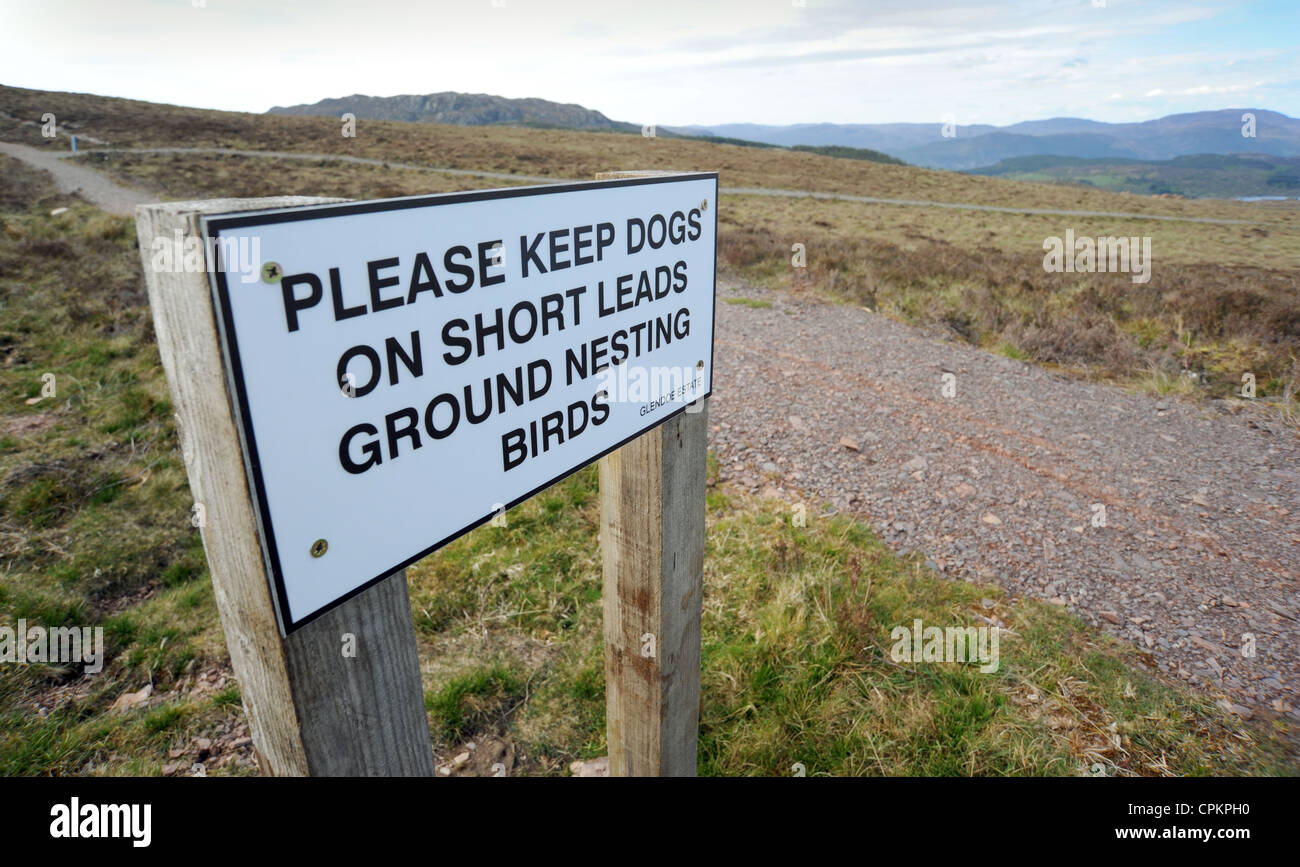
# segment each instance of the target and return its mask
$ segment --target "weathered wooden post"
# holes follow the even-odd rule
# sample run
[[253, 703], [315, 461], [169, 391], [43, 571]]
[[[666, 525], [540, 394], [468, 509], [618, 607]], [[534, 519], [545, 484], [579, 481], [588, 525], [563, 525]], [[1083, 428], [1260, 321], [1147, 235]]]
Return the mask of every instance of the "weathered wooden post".
[[[603, 597], [609, 769], [610, 776], [692, 776], [696, 774], [699, 719], [708, 401], [707, 397], [600, 460]], [[652, 172], [610, 172], [596, 175], [598, 180], [672, 174]]]
[[[245, 199], [145, 205], [137, 208], [137, 231], [159, 350], [172, 394], [190, 484], [222, 623], [262, 771], [271, 775], [404, 776], [433, 775], [434, 766], [405, 574], [402, 569], [284, 637], [277, 622], [258, 526], [256, 502], [245, 469], [234, 395], [227, 379], [208, 273], [212, 267], [199, 222], [200, 215], [320, 203], [339, 200], [292, 197], [275, 199]], [[183, 268], [183, 253], [204, 256], [202, 268]], [[168, 267], [155, 267], [165, 249]]]

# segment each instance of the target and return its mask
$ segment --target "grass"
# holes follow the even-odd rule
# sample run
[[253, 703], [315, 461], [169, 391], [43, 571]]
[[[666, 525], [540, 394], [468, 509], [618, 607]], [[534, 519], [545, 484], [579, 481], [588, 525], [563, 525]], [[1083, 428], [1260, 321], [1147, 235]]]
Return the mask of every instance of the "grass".
[[[191, 733], [234, 720], [241, 712], [231, 704], [187, 697], [194, 672], [222, 665], [226, 657], [197, 530], [190, 526], [187, 482], [177, 446], [167, 388], [154, 346], [132, 221], [103, 214], [58, 194], [47, 178], [4, 157], [0, 168], [0, 428], [6, 432], [0, 457], [0, 622], [103, 627], [108, 661], [102, 674], [86, 678], [78, 667], [4, 665], [0, 686], [0, 774], [113, 773], [131, 763], [139, 774], [161, 773], [168, 748]], [[107, 710], [121, 694], [137, 690], [150, 683], [161, 698], [147, 710], [119, 716]], [[54, 374], [54, 394], [29, 405], [27, 399], [39, 397], [46, 373]], [[57, 218], [48, 215], [56, 207], [71, 207]]]
[[[1030, 775], [1107, 773], [1116, 775], [1296, 773], [1283, 730], [1240, 721], [1219, 708], [1215, 696], [1164, 680], [1144, 653], [1114, 641], [1058, 609], [933, 575], [920, 561], [893, 556], [865, 525], [809, 507], [806, 526], [793, 525], [790, 504], [743, 497], [711, 481], [708, 498], [700, 757], [702, 774], [783, 775], [797, 762], [811, 775], [876, 774]], [[154, 345], [132, 224], [58, 195], [45, 177], [0, 157], [0, 481], [0, 620], [103, 626], [108, 659], [99, 676], [34, 664], [0, 671], [0, 774], [161, 774], [175, 750], [243, 722], [237, 684], [200, 690], [199, 674], [229, 666], [190, 504], [165, 382]], [[495, 734], [517, 748], [515, 774], [561, 775], [572, 760], [606, 753], [596, 472], [589, 467], [507, 514], [505, 526], [484, 526], [407, 570], [429, 720], [438, 756], [453, 755], [466, 739]], [[918, 248], [940, 261], [910, 278], [910, 252], [841, 243], [841, 249], [809, 243], [809, 267], [820, 279], [842, 273], [840, 290], [921, 316], [931, 303], [952, 311], [968, 293], [995, 292], [970, 276], [980, 262], [963, 251]], [[918, 619], [941, 626], [1004, 624], [1000, 668], [989, 675], [962, 663], [905, 663], [890, 657], [891, 629]], [[722, 257], [733, 267], [781, 279], [793, 233], [748, 239], [732, 222]], [[1058, 315], [1076, 309], [1080, 297], [1030, 284], [1003, 298], [1012, 313], [1031, 301], [1050, 301]], [[366, 196], [383, 175], [338, 166], [337, 188]], [[1017, 351], [1037, 351], [1019, 332], [987, 328], [975, 304], [971, 336], [995, 335]], [[1160, 314], [1136, 308], [1133, 334], [1157, 346], [1165, 336]], [[223, 183], [199, 175], [170, 190], [215, 194]], [[114, 711], [114, 703], [149, 684], [154, 694], [143, 706]], [[992, 257], [992, 275], [1019, 276], [1017, 260]], [[34, 403], [46, 373], [54, 373], [57, 395]], [[195, 133], [220, 138], [236, 128], [217, 125]], [[230, 765], [210, 773], [249, 773], [247, 766]], [[529, 138], [540, 149], [558, 133]]]
[[437, 690], [426, 695], [425, 704], [442, 737], [453, 740], [498, 722], [508, 715], [508, 704], [513, 704], [521, 694], [523, 685], [504, 664], [498, 663], [451, 679]]
[[[1182, 772], [1203, 773], [1217, 761], [1208, 744], [1235, 749], [1228, 729], [1193, 740], [1178, 730], [1213, 709], [1178, 698], [1148, 673], [1138, 655], [1084, 628], [1072, 617], [1040, 603], [1008, 599], [987, 587], [938, 580], [916, 559], [896, 559], [864, 526], [842, 518], [818, 518], [799, 529], [784, 515], [763, 510], [755, 516], [744, 501], [723, 495], [727, 508], [711, 528], [711, 539], [726, 539], [726, 548], [711, 547], [709, 561], [714, 580], [706, 597], [705, 688], [702, 760], [709, 774], [783, 774], [799, 762], [809, 775], [1003, 775], [1080, 774], [1100, 763], [1112, 774], [1153, 774], [1161, 764], [1161, 751], [1177, 744]], [[1005, 623], [999, 672], [982, 675], [973, 664], [897, 664], [890, 659], [891, 629], [917, 617], [929, 624], [979, 625], [987, 618]]]
[[[1059, 608], [1005, 596], [992, 587], [946, 581], [929, 572], [920, 559], [895, 557], [865, 525], [840, 517], [818, 517], [812, 508], [804, 528], [793, 525], [791, 504], [742, 496], [713, 485], [709, 497], [705, 583], [700, 770], [706, 775], [786, 775], [797, 761], [809, 775], [1087, 775], [1125, 775], [1278, 773], [1290, 768], [1281, 745], [1224, 714], [1212, 697], [1163, 680], [1148, 655], [1108, 638]], [[571, 760], [604, 754], [604, 698], [600, 630], [600, 574], [594, 535], [598, 514], [596, 474], [588, 468], [508, 514], [507, 526], [480, 528], [409, 570], [434, 735], [440, 756], [456, 753], [463, 741], [489, 735], [510, 738], [524, 756], [524, 773], [560, 774]], [[892, 627], [915, 620], [948, 626], [1003, 623], [999, 671], [984, 675], [974, 663], [899, 664], [890, 657]]]
[[281, 195], [308, 195], [356, 199], [398, 197], [513, 185], [511, 181], [499, 178], [477, 178], [432, 172], [367, 165], [349, 165], [341, 172], [339, 162], [328, 160], [276, 159], [225, 155], [168, 155], [93, 153], [71, 158], [87, 166], [104, 172], [125, 185], [151, 191], [163, 198], [183, 200], [222, 197], [257, 197], [265, 194], [268, 172], [275, 177], [275, 184]]
[[722, 299], [725, 303], [744, 306], [753, 309], [767, 309], [773, 306], [772, 302], [768, 300], [758, 299], [754, 299], [743, 297], [729, 297]]
[[1000, 340], [994, 348], [995, 353], [1014, 360], [1026, 360], [1026, 353], [1014, 344], [1006, 340]]

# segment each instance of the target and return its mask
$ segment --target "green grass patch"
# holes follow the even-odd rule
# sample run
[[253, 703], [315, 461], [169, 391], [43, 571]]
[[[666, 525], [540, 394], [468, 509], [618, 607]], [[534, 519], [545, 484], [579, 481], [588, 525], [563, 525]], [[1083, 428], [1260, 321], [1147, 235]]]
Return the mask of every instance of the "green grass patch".
[[1022, 361], [1027, 360], [1027, 354], [1013, 343], [1006, 340], [999, 340], [992, 350], [1002, 356], [1015, 360]]
[[522, 684], [510, 670], [500, 663], [465, 675], [454, 677], [434, 693], [426, 695], [425, 704], [432, 718], [446, 737], [456, 739], [468, 732], [476, 731], [492, 725], [504, 716], [522, 692]]
[[741, 305], [753, 309], [768, 309], [773, 306], [771, 301], [767, 300], [746, 298], [744, 297], [729, 297], [721, 299], [726, 303], [734, 305]]

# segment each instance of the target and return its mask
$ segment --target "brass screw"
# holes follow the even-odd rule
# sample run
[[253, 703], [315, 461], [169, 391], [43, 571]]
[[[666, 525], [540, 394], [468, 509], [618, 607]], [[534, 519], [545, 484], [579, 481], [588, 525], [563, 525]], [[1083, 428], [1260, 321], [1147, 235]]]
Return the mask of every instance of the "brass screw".
[[283, 275], [282, 267], [277, 262], [268, 262], [263, 265], [261, 270], [262, 278], [266, 283], [278, 283]]
[[320, 558], [325, 554], [328, 548], [328, 541], [322, 538], [315, 541], [312, 545], [310, 549], [311, 556], [314, 558]]
[[706, 199], [701, 201], [701, 211], [708, 211], [708, 200]]
[[702, 359], [697, 362], [697, 369], [699, 370], [703, 370], [704, 368], [704, 362]]

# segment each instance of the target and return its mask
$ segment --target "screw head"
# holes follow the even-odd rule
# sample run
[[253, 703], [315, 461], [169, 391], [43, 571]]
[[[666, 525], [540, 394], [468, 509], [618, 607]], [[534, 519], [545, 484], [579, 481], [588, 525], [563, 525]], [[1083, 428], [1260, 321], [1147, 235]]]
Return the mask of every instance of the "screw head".
[[280, 265], [275, 262], [266, 262], [261, 269], [261, 275], [264, 282], [269, 283], [278, 283], [283, 275], [283, 271]]
[[323, 556], [328, 549], [328, 541], [322, 538], [315, 541], [310, 548], [310, 553], [313, 558], [319, 558]]
[[701, 211], [708, 211], [708, 200], [706, 199], [702, 201], [700, 207]]

